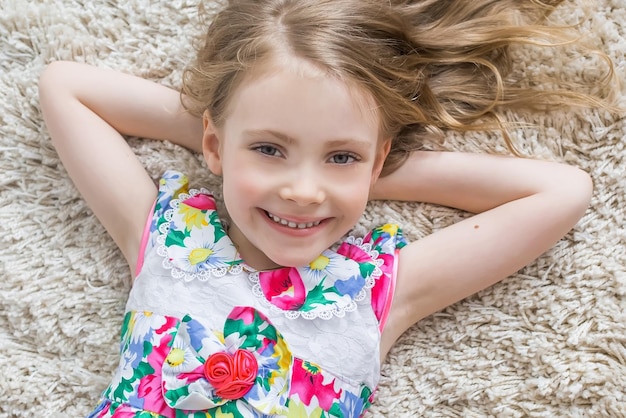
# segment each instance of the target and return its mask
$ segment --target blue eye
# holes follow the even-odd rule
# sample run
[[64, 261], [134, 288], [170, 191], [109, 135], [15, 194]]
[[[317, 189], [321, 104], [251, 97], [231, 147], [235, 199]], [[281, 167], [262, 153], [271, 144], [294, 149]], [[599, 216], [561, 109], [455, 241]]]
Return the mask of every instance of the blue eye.
[[337, 154], [333, 155], [330, 159], [332, 163], [342, 165], [353, 163], [353, 162], [358, 161], [358, 158], [354, 155], [350, 153], [345, 153], [341, 154]]
[[279, 156], [280, 152], [277, 147], [270, 145], [260, 145], [255, 147], [252, 149], [262, 154], [270, 156]]

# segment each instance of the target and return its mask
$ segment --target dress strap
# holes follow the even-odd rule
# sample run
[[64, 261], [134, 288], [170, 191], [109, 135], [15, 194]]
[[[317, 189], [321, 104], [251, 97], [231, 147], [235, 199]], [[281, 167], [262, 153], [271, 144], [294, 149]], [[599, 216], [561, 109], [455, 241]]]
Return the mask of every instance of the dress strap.
[[158, 187], [158, 194], [147, 217], [140, 245], [137, 261], [135, 275], [136, 277], [141, 271], [146, 255], [155, 245], [155, 239], [158, 234], [158, 227], [165, 221], [164, 216], [172, 199], [177, 198], [179, 194], [188, 192], [188, 180], [186, 176], [179, 172], [170, 170], [165, 172], [159, 180]]
[[372, 230], [363, 240], [364, 243], [370, 243], [372, 247], [378, 254], [378, 259], [384, 262], [379, 266], [383, 273], [378, 279], [372, 289], [371, 300], [373, 310], [379, 322], [379, 330], [382, 333], [388, 317], [391, 307], [395, 290], [400, 249], [407, 244], [398, 225], [394, 224], [386, 224]]

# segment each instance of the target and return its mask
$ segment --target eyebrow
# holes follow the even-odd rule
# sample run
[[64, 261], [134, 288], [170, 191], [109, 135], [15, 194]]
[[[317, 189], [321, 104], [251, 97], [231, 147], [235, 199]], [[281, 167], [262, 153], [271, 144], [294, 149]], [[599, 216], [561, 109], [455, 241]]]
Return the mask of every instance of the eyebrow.
[[[253, 136], [265, 136], [270, 135], [291, 145], [297, 141], [294, 138], [281, 132], [269, 129], [260, 129], [258, 130], [247, 130], [243, 132], [244, 135]], [[331, 147], [344, 146], [353, 146], [367, 148], [371, 148], [371, 142], [369, 141], [352, 138], [335, 138], [327, 141], [327, 145]]]

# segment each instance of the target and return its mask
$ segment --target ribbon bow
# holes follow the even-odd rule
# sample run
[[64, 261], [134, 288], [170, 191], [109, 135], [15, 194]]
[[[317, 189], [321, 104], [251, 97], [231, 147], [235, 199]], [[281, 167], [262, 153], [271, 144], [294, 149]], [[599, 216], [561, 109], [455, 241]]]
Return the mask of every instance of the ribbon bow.
[[187, 410], [206, 410], [221, 406], [227, 408], [229, 402], [244, 402], [263, 414], [280, 414], [286, 412], [286, 403], [290, 387], [290, 372], [293, 362], [292, 354], [282, 336], [264, 315], [251, 307], [235, 307], [226, 320], [223, 333], [210, 331], [197, 321], [188, 316], [183, 317], [171, 346], [172, 347], [163, 364], [162, 374], [165, 403], [172, 408]]

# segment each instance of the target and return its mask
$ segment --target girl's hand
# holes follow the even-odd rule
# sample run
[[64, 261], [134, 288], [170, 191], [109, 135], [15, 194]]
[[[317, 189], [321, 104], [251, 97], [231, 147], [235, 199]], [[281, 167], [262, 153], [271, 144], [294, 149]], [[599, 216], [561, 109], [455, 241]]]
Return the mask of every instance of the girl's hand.
[[592, 187], [590, 177], [579, 169], [562, 164], [528, 159], [458, 153], [416, 152], [399, 170], [380, 180], [374, 188], [372, 197], [381, 199], [410, 200], [429, 202], [465, 210], [477, 215], [436, 232], [403, 248], [400, 252], [396, 291], [387, 326], [383, 335], [383, 356], [396, 339], [409, 327], [420, 319], [481, 290], [514, 273], [548, 250], [572, 228], [583, 215], [590, 202]]
[[180, 103], [179, 93], [166, 87], [135, 77], [112, 71], [69, 62], [55, 62], [48, 67], [41, 76], [39, 87], [41, 105], [46, 123], [54, 144], [63, 163], [74, 183], [98, 218], [113, 238], [125, 256], [133, 272], [146, 219], [156, 195], [155, 185], [123, 138], [123, 134], [171, 141], [197, 151], [201, 150], [202, 122], [185, 112]]

